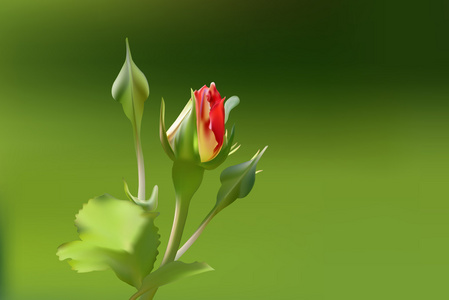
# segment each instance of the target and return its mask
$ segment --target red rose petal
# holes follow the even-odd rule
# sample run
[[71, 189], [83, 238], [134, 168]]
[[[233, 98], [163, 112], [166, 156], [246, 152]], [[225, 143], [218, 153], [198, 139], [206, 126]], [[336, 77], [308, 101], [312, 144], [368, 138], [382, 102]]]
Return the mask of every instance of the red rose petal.
[[196, 110], [199, 153], [202, 161], [209, 161], [218, 154], [223, 144], [223, 140], [225, 132], [224, 121], [225, 116], [224, 109], [224, 98], [222, 99], [214, 83], [211, 83], [210, 89], [206, 86], [204, 86], [198, 91], [194, 91]]

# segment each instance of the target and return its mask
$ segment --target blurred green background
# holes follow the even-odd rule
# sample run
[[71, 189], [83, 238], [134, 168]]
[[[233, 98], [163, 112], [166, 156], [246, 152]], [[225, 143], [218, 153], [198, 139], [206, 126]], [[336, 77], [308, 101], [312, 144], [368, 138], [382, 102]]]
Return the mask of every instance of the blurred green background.
[[126, 178], [132, 189], [137, 190], [137, 177], [131, 127], [119, 104], [112, 99], [109, 91], [125, 59], [125, 37], [129, 37], [133, 58], [149, 80], [151, 92], [143, 120], [143, 139], [148, 185], [160, 185], [159, 225], [164, 250], [173, 219], [174, 195], [170, 178], [171, 163], [163, 152], [158, 139], [158, 118], [161, 96], [167, 103], [167, 124], [172, 122], [188, 100], [191, 90], [214, 81], [223, 96], [239, 95], [242, 104], [232, 112], [230, 122], [236, 124], [236, 139], [243, 147], [219, 169], [208, 173], [192, 207], [185, 238], [189, 236], [215, 201], [220, 169], [249, 159], [261, 147], [270, 145], [260, 164], [262, 171], [251, 194], [222, 212], [185, 256], [184, 261], [206, 261], [217, 270], [161, 288], [156, 299], [346, 299], [448, 299], [449, 255], [449, 76], [448, 3], [443, 1], [329, 0], [229, 1], [86, 1], [22, 1], [2, 0], [0, 7], [0, 281], [0, 299], [128, 299], [134, 289], [116, 279], [112, 272], [76, 274], [66, 262], [59, 262], [55, 254], [58, 245], [77, 238], [73, 222], [75, 214], [89, 198], [107, 193], [124, 199], [122, 177]]

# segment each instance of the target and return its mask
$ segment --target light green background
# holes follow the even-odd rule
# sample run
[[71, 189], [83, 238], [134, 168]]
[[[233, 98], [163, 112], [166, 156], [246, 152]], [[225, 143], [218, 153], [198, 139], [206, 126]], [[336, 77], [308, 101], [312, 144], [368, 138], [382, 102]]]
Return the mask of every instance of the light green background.
[[[109, 92], [125, 58], [124, 38], [129, 37], [134, 59], [149, 80], [151, 92], [145, 111], [142, 130], [148, 185], [160, 185], [159, 225], [164, 250], [173, 218], [174, 197], [170, 179], [170, 163], [158, 141], [158, 116], [161, 96], [166, 99], [167, 123], [172, 122], [188, 100], [191, 88], [197, 89], [213, 80], [223, 96], [239, 95], [242, 102], [231, 114], [230, 124], [236, 123], [236, 140], [243, 145], [222, 167], [248, 160], [259, 148], [269, 145], [252, 193], [221, 212], [183, 259], [205, 261], [217, 270], [161, 288], [156, 299], [300, 299], [309, 300], [448, 299], [449, 267], [449, 136], [448, 81], [449, 77], [447, 5], [442, 2], [358, 1], [122, 1], [22, 1], [2, 0], [0, 10], [0, 191], [1, 299], [13, 300], [36, 299], [128, 299], [134, 290], [115, 278], [111, 271], [76, 275], [65, 262], [59, 262], [55, 254], [58, 245], [77, 238], [73, 217], [89, 198], [106, 193], [123, 198], [122, 176], [135, 191], [137, 176], [130, 124]], [[214, 202], [221, 169], [208, 173], [193, 204], [185, 233], [192, 233]]]

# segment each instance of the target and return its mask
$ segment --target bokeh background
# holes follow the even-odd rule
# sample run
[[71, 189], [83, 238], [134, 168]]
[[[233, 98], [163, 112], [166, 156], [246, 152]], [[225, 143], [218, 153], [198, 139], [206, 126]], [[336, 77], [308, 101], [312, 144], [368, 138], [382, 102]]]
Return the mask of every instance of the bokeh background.
[[161, 96], [167, 103], [167, 124], [172, 122], [188, 100], [191, 90], [214, 81], [223, 96], [239, 95], [242, 104], [232, 112], [230, 122], [236, 124], [236, 139], [243, 146], [221, 169], [209, 172], [192, 206], [185, 237], [192, 233], [215, 200], [222, 168], [250, 159], [259, 148], [268, 145], [253, 192], [221, 213], [184, 257], [184, 261], [206, 261], [217, 270], [160, 288], [157, 299], [300, 299], [308, 300], [413, 299], [448, 299], [449, 257], [449, 38], [449, 4], [445, 1], [332, 0], [220, 1], [109, 1], [1, 0], [0, 13], [0, 298], [10, 300], [39, 299], [128, 299], [134, 289], [116, 279], [112, 272], [76, 274], [66, 262], [59, 262], [55, 254], [58, 245], [77, 238], [73, 222], [75, 214], [89, 198], [107, 193], [124, 199], [122, 176], [136, 191], [137, 177], [131, 128], [119, 104], [110, 97], [110, 88], [125, 59], [125, 37], [129, 37], [133, 58], [149, 80], [151, 93], [144, 112], [143, 139], [148, 185], [160, 185], [159, 225], [164, 250], [173, 219], [174, 195], [170, 179], [170, 161], [163, 152], [158, 139], [158, 118]]

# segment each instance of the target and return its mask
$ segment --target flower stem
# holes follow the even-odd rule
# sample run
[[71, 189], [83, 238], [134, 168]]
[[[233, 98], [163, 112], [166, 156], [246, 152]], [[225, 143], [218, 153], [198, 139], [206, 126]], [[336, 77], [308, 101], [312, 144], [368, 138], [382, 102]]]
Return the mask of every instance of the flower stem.
[[178, 260], [193, 244], [198, 238], [204, 230], [209, 223], [218, 212], [214, 208], [206, 217], [203, 221], [199, 227], [195, 232], [181, 248], [177, 251], [176, 255], [175, 260]]
[[198, 189], [203, 179], [204, 169], [192, 163], [180, 161], [174, 161], [172, 172], [172, 177], [176, 195], [176, 205], [173, 225], [166, 252], [162, 261], [161, 266], [174, 261], [179, 248], [188, 212], [191, 199]]
[[[140, 296], [140, 300], [153, 300], [154, 297], [158, 289], [157, 288], [147, 292]], [[134, 300], [138, 298], [139, 297], [139, 293], [135, 293], [130, 299], [130, 300]]]
[[178, 196], [176, 200], [176, 204], [174, 220], [171, 233], [166, 252], [162, 261], [161, 266], [166, 264], [175, 260], [176, 254], [180, 245], [181, 240], [188, 213], [189, 206], [190, 202], [190, 199], [183, 199]]
[[[192, 163], [183, 161], [174, 161], [172, 172], [172, 177], [176, 195], [176, 204], [173, 224], [167, 248], [162, 261], [160, 267], [174, 261], [181, 242], [182, 237], [188, 213], [190, 202], [193, 196], [196, 192], [201, 184], [203, 177], [204, 169]], [[147, 292], [141, 296], [141, 300], [152, 300], [158, 288], [152, 290]], [[142, 294], [138, 291], [129, 299], [132, 300], [136, 299]]]
[[138, 199], [141, 200], [145, 201], [146, 200], [145, 195], [145, 171], [144, 160], [141, 142], [140, 136], [140, 132], [141, 131], [136, 128], [134, 128], [134, 135], [136, 154], [137, 158], [138, 174]]
[[[190, 199], [184, 199], [177, 195], [174, 219], [170, 236], [166, 251], [163, 259], [160, 266], [161, 267], [166, 264], [174, 261], [180, 244], [189, 209]], [[152, 300], [158, 289], [156, 288], [147, 292], [141, 296], [140, 300]], [[138, 292], [130, 299], [131, 300], [137, 299]]]

